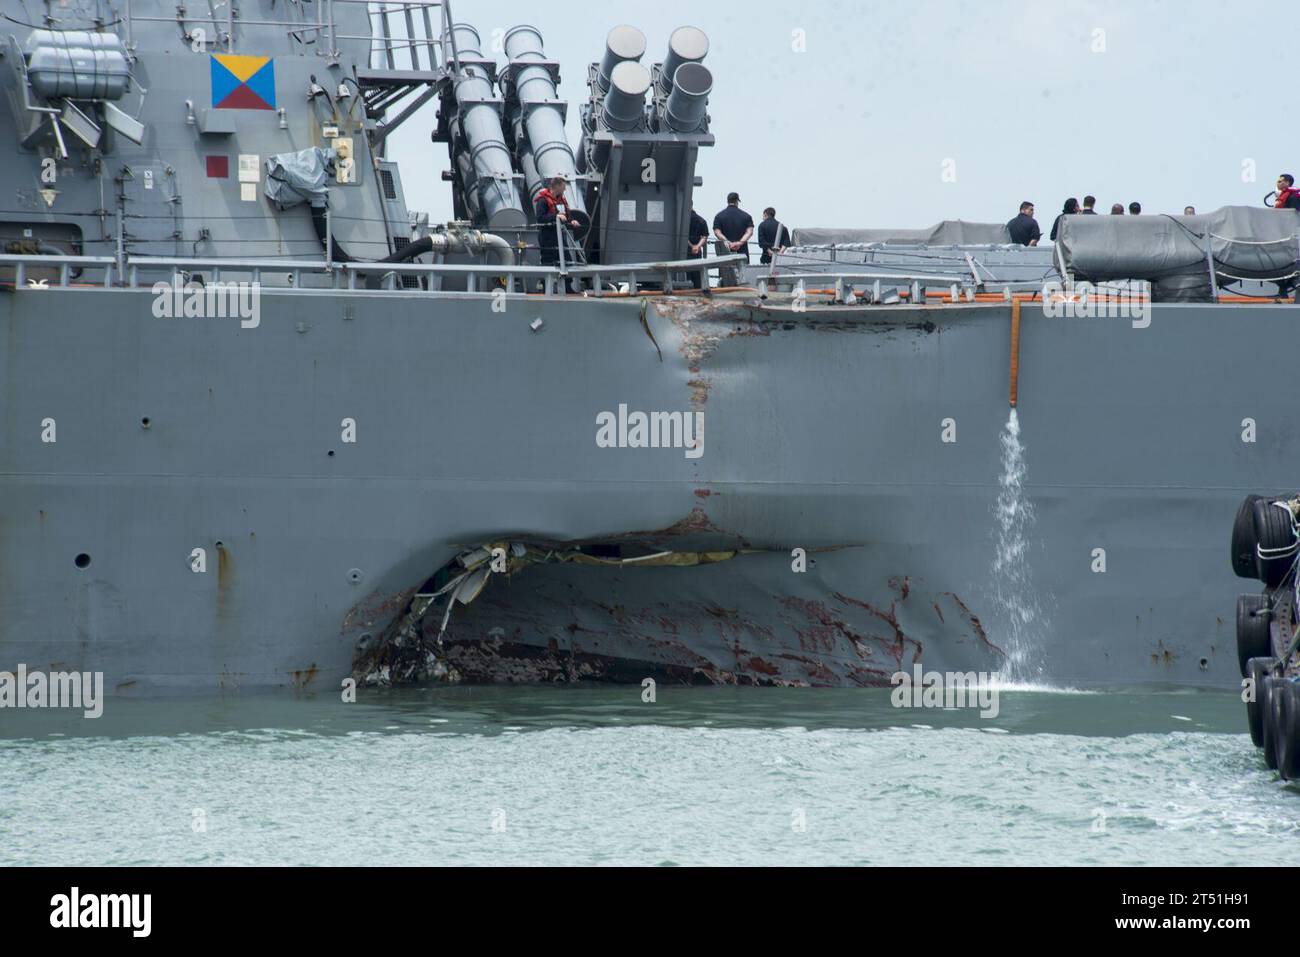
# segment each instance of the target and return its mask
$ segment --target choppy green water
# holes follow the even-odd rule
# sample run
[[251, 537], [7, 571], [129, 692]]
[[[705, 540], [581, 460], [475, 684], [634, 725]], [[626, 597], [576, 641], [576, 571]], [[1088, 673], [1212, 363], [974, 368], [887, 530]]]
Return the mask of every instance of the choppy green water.
[[109, 702], [97, 722], [53, 712], [0, 711], [0, 864], [1128, 864], [1300, 864], [1300, 789], [1280, 783], [1245, 736], [1243, 706], [1234, 695], [1199, 692], [1002, 692], [1000, 717], [982, 721], [973, 711], [897, 711], [884, 690], [661, 689], [652, 705], [633, 688], [449, 688], [371, 696], [349, 705], [327, 696]]

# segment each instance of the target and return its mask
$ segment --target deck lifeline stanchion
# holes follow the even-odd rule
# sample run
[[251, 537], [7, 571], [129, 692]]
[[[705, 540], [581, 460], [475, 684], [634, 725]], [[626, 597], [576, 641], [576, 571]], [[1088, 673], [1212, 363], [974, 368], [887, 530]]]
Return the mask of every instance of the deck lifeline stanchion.
[[1217, 303], [1219, 299], [1213, 252], [1212, 239], [1210, 231], [1207, 228], [1205, 238], [1205, 251], [1208, 268], [1210, 283], [1210, 290], [1213, 302]]
[[1018, 400], [1018, 384], [1020, 337], [1021, 303], [1020, 298], [1013, 298], [1011, 305], [1011, 334], [1010, 357], [1009, 390], [1009, 402], [1012, 409], [1016, 408]]

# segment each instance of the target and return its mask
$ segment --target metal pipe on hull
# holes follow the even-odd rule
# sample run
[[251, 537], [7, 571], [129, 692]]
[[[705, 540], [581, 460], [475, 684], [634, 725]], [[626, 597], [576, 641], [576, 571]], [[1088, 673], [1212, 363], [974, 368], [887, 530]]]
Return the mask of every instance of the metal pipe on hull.
[[455, 82], [454, 93], [457, 104], [457, 117], [452, 122], [453, 136], [468, 147], [468, 156], [456, 156], [456, 166], [461, 175], [467, 204], [475, 220], [493, 228], [515, 228], [525, 225], [527, 220], [514, 176], [514, 170], [510, 153], [506, 146], [499, 113], [494, 103], [494, 92], [489, 74], [482, 66], [463, 63], [467, 60], [481, 59], [479, 34], [471, 25], [455, 24], [450, 32], [461, 59], [462, 69]]
[[[567, 139], [564, 115], [559, 102], [558, 92], [549, 69], [540, 63], [545, 60], [543, 39], [539, 30], [531, 25], [519, 25], [508, 31], [504, 38], [505, 51], [512, 68], [511, 80], [520, 109], [519, 126], [526, 135], [526, 149], [521, 151], [520, 162], [525, 174], [527, 188], [532, 200], [550, 178], [561, 174], [572, 183], [577, 175], [574, 153]], [[574, 208], [586, 211], [581, 192], [575, 188], [566, 197]]]

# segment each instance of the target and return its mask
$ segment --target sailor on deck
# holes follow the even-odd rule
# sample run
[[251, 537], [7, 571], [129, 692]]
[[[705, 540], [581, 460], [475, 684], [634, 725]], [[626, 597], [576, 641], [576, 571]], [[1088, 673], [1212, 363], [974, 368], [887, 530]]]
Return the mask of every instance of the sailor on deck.
[[1062, 213], [1057, 216], [1050, 233], [1050, 238], [1054, 243], [1058, 236], [1061, 225], [1065, 216], [1078, 214], [1080, 213], [1079, 202], [1076, 198], [1071, 197], [1064, 202]]
[[1294, 177], [1290, 174], [1285, 173], [1280, 175], [1277, 181], [1277, 195], [1273, 206], [1278, 209], [1300, 209], [1300, 191], [1294, 187]]
[[1024, 201], [1020, 206], [1019, 214], [1007, 223], [1007, 227], [1012, 243], [1027, 246], [1036, 246], [1041, 236], [1041, 231], [1036, 221], [1033, 217], [1035, 207], [1031, 201]]
[[[709, 231], [707, 222], [692, 207], [690, 214], [688, 233], [688, 249], [687, 258], [704, 258]], [[701, 288], [700, 273], [691, 273], [691, 283], [694, 288]]]
[[558, 265], [558, 236], [556, 226], [557, 221], [561, 224], [561, 228], [566, 228], [569, 221], [570, 209], [565, 197], [567, 181], [564, 176], [555, 176], [549, 181], [548, 185], [539, 192], [535, 202], [534, 212], [538, 227], [539, 250], [542, 265]]
[[[727, 198], [728, 205], [715, 216], [713, 223], [713, 229], [717, 242], [716, 248], [719, 255], [743, 255], [747, 265], [749, 253], [748, 241], [754, 232], [754, 224], [751, 216], [739, 207], [740, 198], [737, 192], [730, 192]], [[723, 267], [719, 270], [723, 287], [737, 285], [739, 281], [738, 272], [734, 267]]]
[[783, 251], [791, 245], [789, 230], [775, 219], [775, 208], [769, 207], [763, 210], [763, 221], [758, 225], [757, 238], [761, 252], [760, 260], [761, 264], [771, 264], [773, 250], [779, 253]]

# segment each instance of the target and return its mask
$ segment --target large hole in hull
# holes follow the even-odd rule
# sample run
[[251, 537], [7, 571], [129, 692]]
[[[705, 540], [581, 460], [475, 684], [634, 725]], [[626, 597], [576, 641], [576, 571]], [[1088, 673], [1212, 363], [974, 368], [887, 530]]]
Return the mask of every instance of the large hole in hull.
[[425, 581], [403, 613], [378, 637], [358, 645], [353, 674], [362, 685], [415, 685], [446, 682], [489, 683], [597, 682], [744, 685], [886, 686], [898, 671], [912, 668], [926, 648], [926, 662], [997, 672], [1005, 655], [987, 639], [980, 621], [958, 595], [921, 586], [904, 576], [874, 574], [871, 549], [850, 547], [810, 550], [805, 574], [793, 570], [791, 548], [751, 549], [722, 539], [693, 537], [673, 541], [620, 539], [565, 544], [501, 541], [467, 549]]

